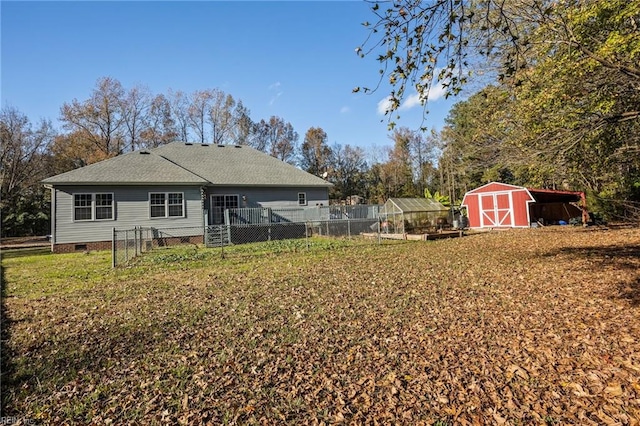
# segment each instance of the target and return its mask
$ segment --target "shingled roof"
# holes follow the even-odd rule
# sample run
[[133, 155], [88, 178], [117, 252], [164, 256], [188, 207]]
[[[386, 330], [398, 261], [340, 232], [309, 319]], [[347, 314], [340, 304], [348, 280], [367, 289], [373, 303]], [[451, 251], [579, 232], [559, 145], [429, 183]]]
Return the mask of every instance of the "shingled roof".
[[44, 184], [71, 185], [85, 184], [90, 185], [123, 184], [186, 184], [240, 186], [332, 186], [329, 182], [315, 176], [248, 146], [195, 144], [175, 142], [147, 151], [138, 151], [122, 155], [45, 179]]

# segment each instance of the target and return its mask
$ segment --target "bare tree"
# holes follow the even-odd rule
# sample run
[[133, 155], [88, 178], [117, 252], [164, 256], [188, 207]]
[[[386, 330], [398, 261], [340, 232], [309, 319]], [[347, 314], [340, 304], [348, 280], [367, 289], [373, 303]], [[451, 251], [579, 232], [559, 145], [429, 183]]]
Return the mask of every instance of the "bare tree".
[[365, 183], [367, 167], [364, 150], [359, 147], [353, 147], [349, 145], [343, 146], [336, 143], [331, 149], [331, 165], [328, 180], [335, 185], [331, 190], [332, 194], [332, 198], [343, 199], [353, 195], [362, 195], [365, 191]]
[[281, 117], [272, 116], [269, 121], [268, 133], [269, 147], [269, 154], [274, 157], [286, 162], [293, 164], [295, 160], [296, 147], [299, 136], [290, 123], [284, 121]]
[[119, 81], [108, 77], [98, 79], [96, 87], [93, 91], [90, 98], [82, 102], [75, 99], [69, 104], [65, 103], [61, 109], [61, 118], [64, 128], [72, 132], [78, 132], [107, 156], [118, 155], [123, 152], [124, 138], [123, 125], [124, 121], [122, 109], [124, 91]]
[[252, 136], [249, 141], [249, 145], [258, 150], [266, 153], [268, 149], [270, 141], [270, 126], [268, 122], [262, 119], [258, 123], [253, 124]]
[[331, 160], [332, 151], [327, 142], [328, 138], [326, 133], [323, 129], [311, 127], [306, 133], [304, 140], [301, 146], [300, 159], [300, 165], [302, 169], [310, 173], [318, 176], [327, 171]]
[[13, 107], [5, 107], [0, 112], [0, 208], [2, 212], [2, 235], [34, 232], [33, 225], [41, 214], [42, 205], [33, 207], [37, 200], [42, 198], [42, 187], [38, 182], [47, 176], [48, 162], [47, 150], [55, 135], [50, 122], [44, 120], [34, 129], [26, 116]]
[[233, 112], [236, 105], [234, 98], [218, 89], [214, 89], [210, 91], [211, 97], [207, 118], [211, 127], [212, 135], [212, 142], [215, 144], [224, 144], [233, 138], [233, 131], [235, 127], [235, 122]]
[[122, 116], [128, 144], [130, 151], [134, 151], [139, 147], [140, 143], [141, 134], [144, 130], [148, 112], [151, 102], [151, 94], [148, 88], [144, 86], [135, 86], [127, 92], [121, 100], [121, 106]]
[[200, 143], [206, 143], [206, 129], [205, 125], [208, 119], [212, 100], [215, 97], [211, 90], [196, 90], [191, 97], [191, 102], [188, 111], [188, 117], [190, 126], [194, 131]]
[[171, 115], [176, 127], [177, 136], [180, 141], [189, 142], [189, 129], [190, 125], [189, 116], [189, 111], [190, 99], [188, 95], [181, 91], [175, 91], [170, 90], [169, 95], [171, 110]]
[[233, 133], [233, 143], [240, 145], [249, 145], [252, 134], [254, 128], [254, 124], [250, 117], [250, 112], [243, 104], [240, 100], [237, 103], [233, 113], [234, 126]]
[[149, 147], [156, 147], [176, 140], [177, 134], [175, 123], [172, 116], [170, 103], [164, 95], [161, 94], [154, 97], [152, 101], [146, 117], [145, 128], [141, 134], [141, 141], [144, 146]]

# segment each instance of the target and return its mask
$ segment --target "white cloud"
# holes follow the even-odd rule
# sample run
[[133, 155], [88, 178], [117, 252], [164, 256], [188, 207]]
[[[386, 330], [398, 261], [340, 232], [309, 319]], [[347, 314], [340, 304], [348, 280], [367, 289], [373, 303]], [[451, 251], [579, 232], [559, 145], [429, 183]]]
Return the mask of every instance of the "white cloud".
[[[430, 87], [428, 94], [428, 102], [432, 102], [444, 97], [447, 90], [440, 81]], [[406, 111], [415, 107], [421, 107], [421, 98], [417, 92], [407, 96], [398, 109]], [[379, 115], [384, 115], [390, 106], [391, 105], [389, 96], [388, 96], [378, 102], [377, 111]]]
[[278, 81], [268, 86], [268, 91], [273, 92], [273, 91], [277, 91], [271, 98], [268, 105], [272, 106], [283, 93], [283, 91], [279, 90], [282, 84]]
[[407, 110], [412, 108], [416, 106], [420, 106], [421, 105], [420, 101], [420, 97], [418, 93], [416, 93], [407, 97], [404, 102], [403, 102], [399, 108], [401, 110]]
[[282, 92], [278, 92], [273, 96], [269, 102], [269, 104], [270, 106], [274, 104], [279, 97], [284, 93]]
[[379, 115], [385, 115], [385, 114], [389, 109], [391, 105], [390, 96], [388, 96], [378, 102], [377, 107], [377, 111]]
[[[446, 93], [446, 89], [441, 82], [437, 82], [430, 87], [428, 94], [427, 101], [432, 102], [444, 97]], [[414, 93], [406, 98], [402, 105], [400, 106], [399, 110], [407, 110], [417, 106], [421, 106], [421, 98], [418, 93]]]
[[349, 113], [351, 111], [349, 107], [348, 106], [344, 106], [340, 109], [340, 113], [343, 114]]
[[446, 89], [441, 82], [439, 82], [434, 86], [433, 84], [430, 88], [429, 93], [429, 98], [428, 96], [429, 101], [434, 101], [439, 99], [445, 96], [447, 90]]

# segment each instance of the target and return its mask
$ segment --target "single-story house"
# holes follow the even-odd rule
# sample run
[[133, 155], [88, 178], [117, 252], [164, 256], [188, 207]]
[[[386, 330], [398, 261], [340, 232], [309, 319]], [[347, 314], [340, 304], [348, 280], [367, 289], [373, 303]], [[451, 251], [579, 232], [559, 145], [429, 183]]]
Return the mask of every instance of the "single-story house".
[[224, 209], [256, 207], [279, 208], [321, 205], [329, 205], [328, 191], [331, 183], [248, 146], [232, 145], [213, 145], [175, 142], [154, 149], [131, 152], [45, 179], [42, 183], [51, 189], [51, 234], [52, 252], [105, 249], [110, 249], [113, 229], [131, 229], [135, 227], [172, 228], [192, 227], [202, 242], [204, 226], [224, 223]]
[[586, 223], [588, 219], [585, 194], [578, 191], [566, 191], [528, 188], [496, 182], [492, 182], [469, 191], [465, 195], [461, 205], [467, 209], [469, 228], [512, 228], [536, 226], [540, 224], [556, 224], [567, 223], [574, 218], [581, 218], [582, 222]]

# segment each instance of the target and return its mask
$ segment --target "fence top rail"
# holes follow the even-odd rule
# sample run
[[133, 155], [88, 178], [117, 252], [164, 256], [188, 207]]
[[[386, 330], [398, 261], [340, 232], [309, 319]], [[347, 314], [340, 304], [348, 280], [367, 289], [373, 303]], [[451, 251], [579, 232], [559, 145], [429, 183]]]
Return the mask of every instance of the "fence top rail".
[[323, 220], [374, 219], [379, 217], [381, 205], [351, 205], [349, 206], [319, 206], [297, 207], [259, 207], [228, 209], [226, 217], [230, 224], [235, 224], [240, 223], [245, 224], [271, 222], [301, 222]]

